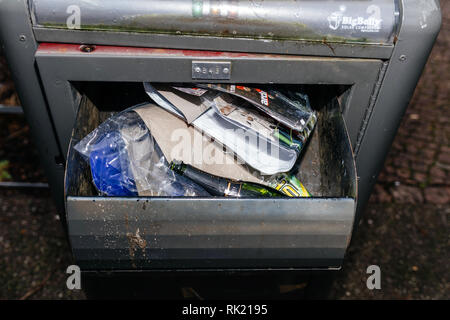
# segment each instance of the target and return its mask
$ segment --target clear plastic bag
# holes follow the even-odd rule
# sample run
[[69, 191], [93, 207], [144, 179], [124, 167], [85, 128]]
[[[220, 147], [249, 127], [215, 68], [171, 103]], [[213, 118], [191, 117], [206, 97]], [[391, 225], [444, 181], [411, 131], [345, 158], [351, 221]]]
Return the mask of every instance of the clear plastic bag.
[[204, 189], [191, 181], [173, 172], [169, 167], [165, 158], [144, 122], [137, 113], [131, 108], [109, 118], [73, 147], [89, 162], [94, 185], [101, 195], [114, 196], [210, 196]]

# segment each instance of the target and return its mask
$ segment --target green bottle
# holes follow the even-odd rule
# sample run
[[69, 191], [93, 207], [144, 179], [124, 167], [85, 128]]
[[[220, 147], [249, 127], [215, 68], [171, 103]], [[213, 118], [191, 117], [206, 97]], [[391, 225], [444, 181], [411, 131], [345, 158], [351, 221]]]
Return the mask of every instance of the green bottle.
[[180, 161], [173, 160], [169, 167], [177, 173], [190, 179], [201, 186], [212, 195], [216, 196], [235, 197], [285, 197], [285, 195], [279, 191], [270, 187], [255, 183], [230, 180], [217, 176], [206, 173]]

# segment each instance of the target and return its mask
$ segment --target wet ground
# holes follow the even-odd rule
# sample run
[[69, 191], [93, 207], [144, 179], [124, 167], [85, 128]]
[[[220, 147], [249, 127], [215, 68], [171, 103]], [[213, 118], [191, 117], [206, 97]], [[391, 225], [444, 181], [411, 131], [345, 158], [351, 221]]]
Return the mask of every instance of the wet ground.
[[[450, 14], [450, 2], [442, 1], [444, 16], [442, 30], [411, 102], [358, 230], [351, 243], [343, 270], [339, 273], [330, 294], [331, 299], [450, 299], [450, 279], [448, 267], [450, 261], [448, 217], [450, 212], [450, 125]], [[71, 264], [71, 255], [55, 208], [47, 190], [36, 190], [32, 191], [0, 189], [0, 299], [81, 299], [85, 297], [82, 291], [67, 290], [65, 269]], [[0, 181], [44, 181], [25, 122], [18, 117], [0, 115]], [[0, 58], [0, 104], [14, 105], [19, 104], [3, 63]], [[381, 270], [381, 290], [368, 290], [366, 284], [368, 265], [378, 265]]]

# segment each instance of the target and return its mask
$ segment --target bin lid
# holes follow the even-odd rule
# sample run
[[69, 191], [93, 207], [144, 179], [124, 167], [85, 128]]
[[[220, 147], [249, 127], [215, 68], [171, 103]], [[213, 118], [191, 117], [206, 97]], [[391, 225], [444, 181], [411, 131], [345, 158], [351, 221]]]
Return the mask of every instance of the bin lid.
[[55, 0], [29, 0], [34, 27], [103, 31], [156, 33], [186, 35], [212, 36], [279, 40], [280, 39], [337, 42], [352, 42], [370, 44], [392, 44], [398, 16], [397, 0], [224, 0]]

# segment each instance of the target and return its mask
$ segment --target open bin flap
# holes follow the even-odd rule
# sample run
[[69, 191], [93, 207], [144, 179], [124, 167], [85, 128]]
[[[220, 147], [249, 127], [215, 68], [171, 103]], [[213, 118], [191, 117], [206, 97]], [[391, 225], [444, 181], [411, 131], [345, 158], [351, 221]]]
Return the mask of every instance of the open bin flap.
[[89, 167], [72, 146], [111, 114], [107, 112], [100, 112], [92, 102], [83, 97], [74, 130], [66, 170], [66, 206], [70, 240], [76, 262], [84, 270], [115, 269], [137, 269], [144, 270], [165, 269], [197, 269], [332, 268], [340, 267], [351, 236], [356, 206], [356, 172], [352, 151], [343, 119], [336, 98], [320, 110], [317, 125], [299, 164], [298, 177], [313, 194], [312, 198], [275, 198], [247, 199], [212, 197], [177, 197], [173, 198], [155, 197], [99, 197], [92, 186]]

